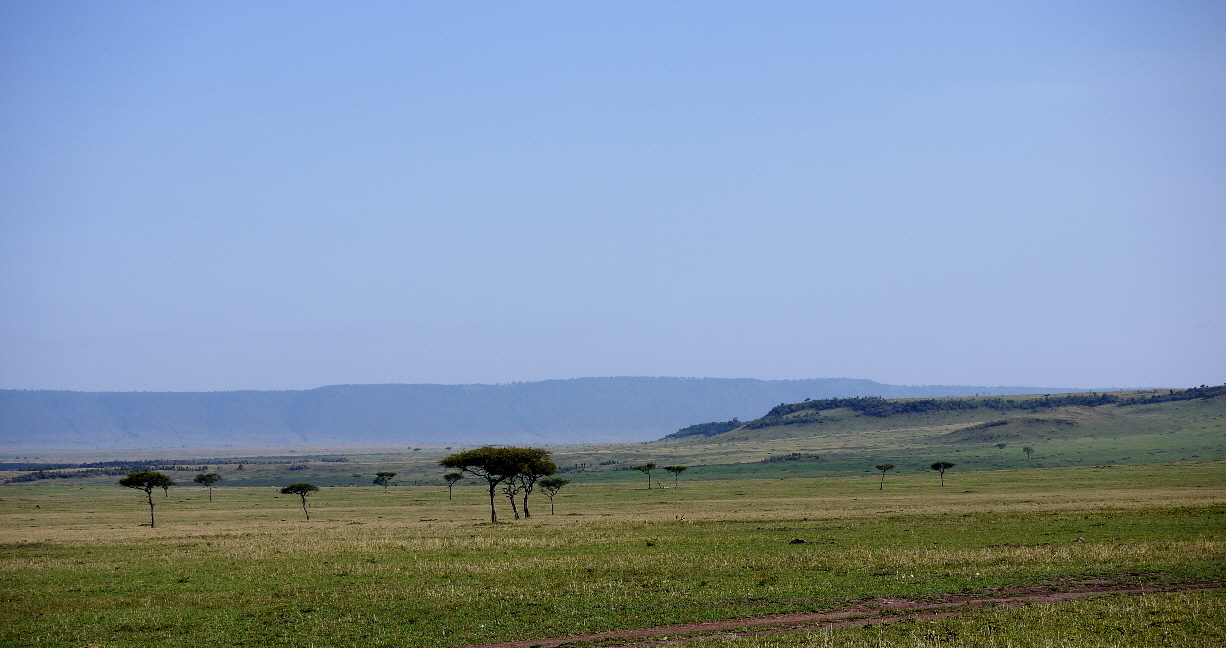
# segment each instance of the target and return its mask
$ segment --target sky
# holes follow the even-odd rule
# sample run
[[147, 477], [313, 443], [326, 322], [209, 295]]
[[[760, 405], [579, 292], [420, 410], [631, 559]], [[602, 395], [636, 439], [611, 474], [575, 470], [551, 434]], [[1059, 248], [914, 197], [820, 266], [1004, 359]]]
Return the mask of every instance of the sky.
[[417, 2], [0, 2], [0, 388], [111, 391], [298, 389], [338, 383], [498, 383], [593, 376], [867, 378], [887, 383], [1093, 387], [1175, 387], [1226, 383], [1226, 4], [1218, 2]]

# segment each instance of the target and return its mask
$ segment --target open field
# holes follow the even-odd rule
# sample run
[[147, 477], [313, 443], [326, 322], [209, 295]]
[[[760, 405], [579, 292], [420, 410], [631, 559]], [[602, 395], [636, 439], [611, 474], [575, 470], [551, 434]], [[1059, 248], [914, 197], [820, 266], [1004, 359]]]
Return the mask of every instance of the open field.
[[[1182, 463], [950, 473], [943, 489], [933, 474], [889, 475], [881, 491], [876, 476], [682, 481], [682, 488], [646, 491], [636, 482], [576, 483], [563, 490], [552, 516], [546, 498], [534, 495], [533, 518], [490, 526], [484, 491], [463, 485], [449, 503], [445, 487], [327, 488], [312, 498], [312, 519], [303, 521], [299, 502], [265, 487], [235, 487], [222, 481], [211, 504], [203, 488], [172, 487], [169, 498], [158, 495], [158, 527], [150, 530], [142, 493], [75, 480], [48, 480], [0, 486], [0, 609], [8, 621], [0, 635], [3, 645], [363, 646], [451, 646], [780, 613], [829, 610], [881, 598], [927, 600], [952, 593], [990, 593], [1031, 586], [1070, 588], [1087, 582], [1155, 584], [1226, 580], [1226, 462]], [[1022, 610], [970, 614], [960, 637], [991, 626], [1015, 637], [1036, 613]], [[1165, 605], [1221, 618], [1220, 594], [1170, 594], [1194, 602]], [[1067, 606], [1109, 606], [1152, 605], [1078, 601]], [[879, 645], [870, 633], [851, 645]], [[808, 641], [803, 636], [768, 641]]]
[[1018, 609], [978, 611], [937, 619], [911, 618], [892, 623], [861, 624], [799, 632], [780, 633], [765, 637], [725, 638], [686, 642], [692, 648], [878, 648], [884, 646], [905, 646], [917, 648], [1047, 648], [1055, 647], [1102, 648], [1177, 646], [1181, 648], [1217, 648], [1226, 636], [1226, 593], [1152, 594], [1143, 597], [1115, 596], [1067, 602], [1026, 605]]

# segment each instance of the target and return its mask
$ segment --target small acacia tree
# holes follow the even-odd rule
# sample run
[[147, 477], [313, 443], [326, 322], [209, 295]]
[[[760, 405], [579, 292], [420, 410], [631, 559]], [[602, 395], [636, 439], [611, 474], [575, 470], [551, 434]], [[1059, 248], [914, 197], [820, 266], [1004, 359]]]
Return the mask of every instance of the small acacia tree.
[[449, 491], [449, 500], [452, 500], [452, 491], [455, 483], [464, 478], [462, 474], [453, 472], [447, 474], [443, 477], [447, 484]]
[[881, 471], [882, 475], [881, 481], [879, 486], [879, 490], [883, 490], [884, 479], [887, 472], [894, 470], [895, 466], [893, 464], [885, 463], [883, 464], [879, 464], [875, 466], [875, 470]]
[[650, 462], [643, 465], [634, 467], [634, 470], [642, 472], [647, 475], [647, 487], [650, 491], [651, 485], [651, 472], [658, 467], [654, 462]]
[[298, 495], [301, 499], [303, 509], [307, 520], [309, 520], [309, 512], [307, 508], [307, 497], [312, 493], [320, 491], [318, 487], [309, 483], [297, 483], [281, 488], [280, 494]]
[[1034, 452], [1034, 448], [1028, 446], [1023, 447], [1023, 451], [1027, 456], [1027, 460], [1029, 461], [1033, 452]]
[[957, 464], [941, 461], [931, 464], [931, 469], [938, 472], [941, 477], [941, 486], [943, 487], [944, 483], [943, 479], [945, 471], [955, 466]]
[[680, 473], [688, 469], [688, 467], [683, 465], [674, 465], [672, 466], [665, 466], [664, 469], [669, 472], [673, 473], [675, 478], [675, 488], [679, 485], [679, 477]]
[[171, 478], [160, 472], [145, 471], [130, 473], [117, 482], [122, 486], [145, 491], [150, 511], [150, 527], [155, 528], [154, 504], [151, 493], [154, 488], [167, 488], [175, 483]]
[[205, 474], [198, 474], [192, 481], [208, 488], [209, 494], [209, 502], [213, 501], [213, 493], [212, 488], [214, 484], [222, 479], [222, 477], [216, 473], [209, 473]]
[[570, 480], [558, 477], [551, 477], [540, 480], [539, 484], [542, 489], [544, 489], [551, 503], [551, 515], [555, 514], [554, 499], [560, 490], [566, 485], [570, 483]]
[[397, 474], [396, 472], [386, 471], [381, 471], [376, 473], [376, 479], [372, 482], [383, 486], [386, 492], [389, 485], [390, 485], [391, 481]]

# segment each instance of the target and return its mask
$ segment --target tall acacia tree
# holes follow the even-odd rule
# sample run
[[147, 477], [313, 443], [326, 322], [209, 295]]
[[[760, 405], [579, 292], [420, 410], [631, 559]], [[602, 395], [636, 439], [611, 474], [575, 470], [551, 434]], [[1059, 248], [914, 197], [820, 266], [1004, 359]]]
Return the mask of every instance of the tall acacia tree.
[[280, 493], [284, 494], [297, 495], [301, 497], [302, 506], [307, 520], [309, 520], [309, 512], [307, 508], [307, 497], [312, 493], [320, 491], [318, 487], [309, 483], [296, 483], [280, 489]]
[[657, 464], [650, 462], [643, 465], [635, 466], [634, 470], [642, 472], [647, 475], [647, 487], [649, 491], [651, 488], [651, 472], [657, 468]]
[[570, 480], [558, 477], [551, 477], [540, 480], [539, 484], [545, 491], [550, 500], [551, 508], [551, 515], [555, 514], [554, 502], [554, 498], [563, 487], [571, 482]]
[[160, 472], [145, 471], [130, 473], [117, 482], [124, 487], [145, 491], [150, 511], [150, 527], [155, 528], [154, 503], [151, 494], [154, 488], [167, 488], [175, 483], [171, 478]]
[[460, 473], [453, 473], [455, 472], [447, 474], [443, 477], [447, 484], [449, 491], [449, 500], [452, 500], [452, 491], [455, 483], [463, 479], [463, 475]]
[[875, 470], [881, 471], [882, 475], [881, 482], [879, 486], [879, 490], [883, 490], [884, 480], [886, 473], [890, 471], [894, 470], [895, 466], [893, 464], [886, 463], [882, 464], [875, 465]]
[[674, 474], [675, 480], [675, 489], [679, 484], [679, 477], [680, 473], [688, 469], [688, 467], [683, 465], [674, 465], [670, 466], [665, 466], [663, 469]]
[[209, 496], [209, 501], [213, 502], [213, 493], [212, 488], [214, 483], [222, 480], [222, 477], [216, 473], [208, 473], [204, 474], [198, 474], [192, 481], [208, 488]]
[[1027, 460], [1029, 461], [1033, 452], [1035, 448], [1028, 446], [1023, 447], [1023, 451], [1027, 456]]
[[397, 474], [396, 472], [386, 471], [381, 471], [376, 473], [376, 478], [373, 482], [383, 486], [386, 492], [392, 480]]
[[931, 469], [938, 472], [941, 477], [941, 486], [944, 487], [944, 475], [947, 470], [955, 466], [957, 464], [942, 461], [931, 464]]
[[497, 514], [495, 502], [496, 492], [499, 485], [518, 476], [529, 458], [524, 451], [537, 450], [529, 448], [483, 446], [479, 448], [464, 451], [447, 456], [439, 461], [440, 466], [460, 471], [487, 481], [490, 503], [491, 523], [497, 523]]

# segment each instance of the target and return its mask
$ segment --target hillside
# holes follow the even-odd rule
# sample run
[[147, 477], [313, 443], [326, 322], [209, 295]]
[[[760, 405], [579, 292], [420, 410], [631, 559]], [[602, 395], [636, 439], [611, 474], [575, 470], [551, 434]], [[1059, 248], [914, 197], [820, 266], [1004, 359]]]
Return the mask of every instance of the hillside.
[[625, 442], [654, 439], [699, 421], [751, 418], [780, 402], [855, 396], [927, 397], [998, 393], [1041, 393], [1050, 389], [961, 386], [897, 386], [856, 379], [766, 380], [738, 379], [612, 377], [488, 385], [339, 385], [299, 391], [174, 392], [132, 392], [0, 391], [0, 448], [128, 448], [319, 445]]
[[775, 473], [785, 470], [816, 475], [871, 470], [876, 463], [892, 463], [906, 470], [926, 470], [928, 463], [938, 460], [954, 460], [962, 470], [1095, 464], [1138, 463], [1226, 459], [1226, 389], [1226, 385], [1191, 389], [928, 399], [885, 399], [876, 397], [814, 400], [776, 405], [764, 416], [715, 434], [683, 433], [692, 430], [720, 430], [717, 425], [696, 425], [655, 443], [657, 455], [689, 458], [692, 463], [728, 464], [727, 471], [740, 475]]

